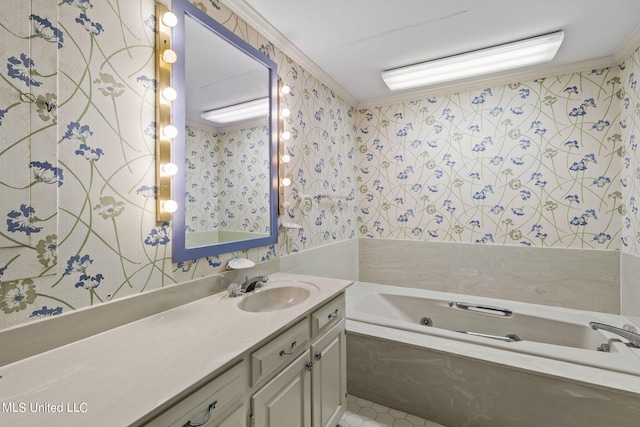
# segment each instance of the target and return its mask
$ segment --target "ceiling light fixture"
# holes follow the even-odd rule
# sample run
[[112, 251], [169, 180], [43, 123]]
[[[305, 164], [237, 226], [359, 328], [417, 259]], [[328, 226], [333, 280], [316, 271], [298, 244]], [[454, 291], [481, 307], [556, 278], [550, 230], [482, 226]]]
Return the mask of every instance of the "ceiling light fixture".
[[220, 124], [231, 123], [256, 118], [269, 115], [269, 99], [268, 97], [229, 106], [201, 113], [201, 118]]
[[390, 70], [383, 71], [382, 78], [392, 91], [407, 89], [425, 86], [508, 70], [551, 61], [557, 52], [564, 38], [563, 30], [553, 33], [511, 43], [426, 62]]

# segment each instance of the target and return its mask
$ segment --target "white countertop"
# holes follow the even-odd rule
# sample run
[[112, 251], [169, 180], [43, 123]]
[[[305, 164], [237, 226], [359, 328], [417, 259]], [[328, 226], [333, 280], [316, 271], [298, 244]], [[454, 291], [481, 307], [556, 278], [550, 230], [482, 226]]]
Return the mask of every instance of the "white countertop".
[[262, 341], [299, 319], [345, 289], [352, 281], [281, 273], [270, 275], [269, 287], [284, 281], [303, 281], [315, 284], [320, 291], [294, 307], [272, 312], [252, 313], [242, 311], [237, 306], [242, 297], [230, 299], [225, 292], [213, 295], [38, 355], [10, 364], [0, 368], [0, 425], [23, 426], [43, 425], [124, 426], [135, 424], [143, 417], [161, 406], [174, 403], [180, 397], [219, 373], [228, 363], [255, 347]]

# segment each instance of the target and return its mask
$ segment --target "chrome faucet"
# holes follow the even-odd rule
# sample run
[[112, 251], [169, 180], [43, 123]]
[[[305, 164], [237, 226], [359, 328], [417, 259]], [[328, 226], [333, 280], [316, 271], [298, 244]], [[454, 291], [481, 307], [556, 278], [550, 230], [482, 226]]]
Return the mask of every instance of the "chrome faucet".
[[269, 280], [268, 276], [256, 276], [251, 278], [247, 278], [241, 286], [241, 292], [246, 293], [254, 291], [256, 287], [259, 287], [263, 284]]
[[626, 339], [630, 342], [630, 347], [640, 348], [640, 334], [637, 333], [635, 328], [631, 325], [625, 325], [624, 328], [620, 328], [605, 324], [596, 322], [590, 322], [589, 325], [594, 331], [599, 329], [613, 333], [622, 337]]

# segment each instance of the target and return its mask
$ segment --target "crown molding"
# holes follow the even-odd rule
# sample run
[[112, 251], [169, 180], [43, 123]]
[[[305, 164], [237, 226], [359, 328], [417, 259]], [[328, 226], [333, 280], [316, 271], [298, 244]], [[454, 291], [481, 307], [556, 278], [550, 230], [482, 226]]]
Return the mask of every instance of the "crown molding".
[[617, 49], [614, 54], [613, 57], [619, 65], [623, 62], [640, 47], [640, 27], [638, 27]]
[[427, 89], [413, 91], [387, 97], [369, 100], [363, 102], [358, 105], [358, 109], [363, 109], [395, 104], [399, 104], [435, 96], [439, 96], [496, 86], [516, 82], [531, 81], [540, 78], [572, 73], [607, 67], [615, 66], [619, 64], [612, 56], [606, 57], [572, 63], [563, 65], [540, 68], [521, 72], [515, 72], [482, 78], [475, 78], [465, 82], [445, 84], [440, 85]]
[[350, 105], [354, 106], [358, 105], [359, 101], [345, 89], [292, 42], [260, 14], [243, 0], [221, 0], [231, 11], [264, 36], [270, 41], [274, 43], [276, 47], [319, 80], [343, 99]]
[[640, 26], [635, 30], [618, 48], [612, 56], [592, 59], [558, 66], [554, 66], [475, 79], [463, 82], [439, 85], [428, 89], [417, 90], [361, 102], [352, 95], [276, 28], [243, 0], [221, 0], [231, 11], [276, 45], [276, 47], [309, 72], [352, 106], [363, 109], [412, 101], [428, 97], [437, 96], [483, 88], [520, 81], [529, 81], [546, 76], [553, 76], [618, 65], [625, 61], [640, 45]]

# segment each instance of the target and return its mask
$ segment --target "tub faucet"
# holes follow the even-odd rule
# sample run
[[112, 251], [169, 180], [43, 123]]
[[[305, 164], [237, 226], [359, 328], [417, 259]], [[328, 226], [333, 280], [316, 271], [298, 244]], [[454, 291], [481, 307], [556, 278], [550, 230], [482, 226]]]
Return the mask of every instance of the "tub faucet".
[[629, 346], [636, 348], [640, 348], [640, 334], [636, 333], [634, 327], [630, 325], [628, 327], [626, 324], [624, 329], [601, 323], [595, 322], [590, 322], [589, 325], [594, 331], [599, 329], [613, 333], [622, 337], [626, 339], [630, 342]]
[[251, 278], [247, 278], [241, 286], [241, 292], [246, 293], [254, 291], [256, 287], [259, 287], [263, 284], [269, 280], [268, 276], [256, 276]]

